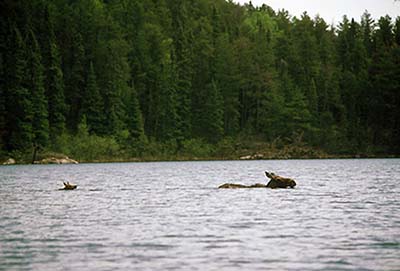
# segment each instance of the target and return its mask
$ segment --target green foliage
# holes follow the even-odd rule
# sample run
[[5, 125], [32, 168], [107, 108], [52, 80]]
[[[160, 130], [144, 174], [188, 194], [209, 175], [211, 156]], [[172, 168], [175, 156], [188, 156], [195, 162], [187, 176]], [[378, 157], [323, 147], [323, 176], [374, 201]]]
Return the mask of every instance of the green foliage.
[[234, 64], [235, 61], [233, 48], [229, 41], [229, 34], [224, 33], [216, 39], [214, 63], [215, 72], [214, 79], [219, 89], [223, 100], [221, 105], [223, 109], [224, 115], [223, 123], [224, 127], [224, 134], [231, 136], [236, 135], [239, 130], [240, 107], [239, 106], [239, 90], [237, 84], [236, 68]]
[[127, 83], [129, 74], [129, 67], [126, 59], [127, 49], [127, 44], [118, 37], [106, 42], [101, 45], [103, 66], [100, 70], [101, 77], [99, 77], [99, 83], [102, 87], [101, 92], [103, 96], [104, 106], [103, 111], [105, 118], [103, 128], [104, 126], [103, 134], [111, 135], [116, 133], [120, 128], [121, 130], [124, 126], [123, 120], [124, 116], [122, 97], [126, 97], [129, 90]]
[[86, 86], [84, 94], [84, 98], [82, 102], [82, 113], [86, 118], [90, 133], [97, 134], [101, 133], [102, 129], [102, 125], [104, 116], [102, 114], [102, 102], [98, 86], [93, 64], [91, 61], [90, 64]]
[[400, 79], [400, 18], [381, 17], [376, 23], [366, 11], [359, 22], [344, 18], [337, 28], [330, 26], [319, 16], [312, 18], [306, 13], [297, 18], [283, 10], [276, 13], [270, 6], [255, 7], [251, 3], [241, 6], [232, 1], [216, 0], [189, 1], [185, 0], [124, 0], [102, 1], [34, 0], [30, 1], [5, 1], [1, 6], [4, 15], [0, 19], [0, 152], [29, 153], [34, 146], [48, 151], [61, 152], [85, 161], [121, 156], [125, 158], [140, 157], [147, 159], [174, 159], [181, 156], [188, 159], [212, 157], [229, 157], [237, 152], [236, 146], [241, 137], [260, 140], [266, 146], [291, 144], [286, 153], [307, 153], [309, 146], [339, 153], [371, 153], [375, 151], [398, 154], [400, 150], [400, 109], [399, 83]]
[[216, 83], [212, 81], [210, 86], [208, 86], [208, 93], [206, 102], [206, 106], [204, 112], [206, 115], [205, 121], [209, 124], [204, 128], [205, 136], [204, 136], [209, 142], [214, 143], [218, 142], [222, 138], [224, 131], [223, 114], [224, 116], [223, 107], [223, 102], [221, 94], [219, 89]]
[[288, 131], [287, 135], [290, 135], [301, 132], [307, 132], [311, 130], [310, 122], [311, 118], [311, 115], [309, 111], [305, 96], [298, 87], [294, 87], [291, 91], [290, 96], [286, 108], [285, 114], [286, 114], [285, 118]]
[[7, 126], [7, 116], [6, 103], [6, 99], [8, 95], [7, 86], [7, 79], [6, 81], [7, 72], [6, 68], [7, 64], [7, 57], [8, 53], [7, 51], [8, 47], [7, 40], [7, 32], [10, 30], [6, 21], [0, 19], [0, 98], [0, 114], [0, 154], [5, 154], [6, 140], [5, 135], [8, 133], [6, 132]]
[[70, 153], [71, 156], [81, 161], [90, 161], [99, 160], [110, 157], [117, 157], [119, 154], [119, 146], [115, 139], [111, 137], [101, 137], [94, 135], [90, 135], [86, 121], [84, 117], [80, 124], [79, 123], [77, 134], [71, 138], [71, 142]]
[[50, 17], [45, 17], [45, 23], [47, 24], [48, 34], [45, 41], [46, 48], [48, 49], [46, 72], [46, 94], [48, 101], [48, 109], [50, 133], [50, 138], [54, 141], [57, 137], [65, 132], [65, 125], [66, 121], [65, 116], [67, 108], [65, 102], [63, 75], [61, 68], [61, 61], [58, 47], [56, 41], [56, 39], [53, 28], [53, 24]]
[[7, 93], [8, 97], [7, 104], [6, 104], [8, 113], [7, 138], [9, 150], [23, 150], [30, 149], [32, 141], [32, 102], [30, 92], [28, 88], [30, 87], [29, 82], [28, 73], [27, 54], [26, 45], [19, 30], [15, 26], [12, 30], [13, 38], [11, 44], [13, 49], [12, 51], [13, 61], [10, 65], [10, 72], [12, 77], [10, 78], [8, 83], [9, 88]]
[[32, 105], [32, 119], [33, 145], [40, 148], [44, 148], [48, 145], [49, 135], [49, 127], [47, 105], [47, 99], [45, 95], [44, 80], [44, 69], [42, 65], [41, 60], [40, 48], [35, 36], [32, 30], [29, 33], [28, 39], [30, 47], [28, 51], [29, 55], [28, 56], [29, 75]]
[[121, 153], [120, 152], [120, 146], [114, 138], [110, 137], [102, 137], [95, 135], [89, 135], [89, 129], [86, 122], [86, 118], [84, 116], [78, 127], [76, 135], [64, 134], [58, 136], [55, 141], [53, 148], [56, 152], [63, 153], [77, 160], [82, 162], [89, 161], [101, 161], [110, 159], [113, 157], [119, 157]]
[[131, 142], [145, 143], [147, 139], [144, 132], [144, 128], [143, 124], [142, 115], [136, 91], [132, 89], [130, 97], [129, 110], [128, 119], [129, 117], [129, 123], [128, 128], [130, 136]]
[[183, 147], [180, 153], [183, 157], [191, 158], [192, 159], [207, 158], [212, 156], [213, 152], [213, 146], [205, 142], [204, 140], [200, 139], [189, 139], [191, 140], [186, 140], [182, 142]]
[[81, 115], [83, 99], [83, 95], [85, 92], [85, 73], [84, 60], [85, 62], [84, 53], [83, 40], [80, 32], [76, 30], [72, 30], [72, 41], [70, 51], [71, 54], [70, 59], [71, 59], [69, 76], [65, 78], [66, 85], [65, 88], [66, 100], [68, 107], [67, 118], [66, 118], [68, 126], [70, 130], [75, 131], [79, 122]]
[[215, 154], [218, 158], [229, 158], [234, 157], [235, 151], [235, 140], [232, 138], [226, 137], [217, 143], [215, 149], [216, 149]]

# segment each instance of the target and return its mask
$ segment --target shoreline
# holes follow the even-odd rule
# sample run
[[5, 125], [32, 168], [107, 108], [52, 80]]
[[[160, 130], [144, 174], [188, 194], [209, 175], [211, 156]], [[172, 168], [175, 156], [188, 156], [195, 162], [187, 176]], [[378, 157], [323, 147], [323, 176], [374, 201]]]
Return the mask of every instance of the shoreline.
[[[251, 159], [241, 159], [241, 157], [202, 157], [204, 158], [196, 157], [177, 157], [169, 159], [163, 159], [159, 157], [145, 158], [110, 158], [87, 160], [77, 160], [79, 164], [90, 164], [113, 163], [140, 163], [163, 162], [185, 162], [228, 161], [262, 161], [285, 160], [335, 160], [358, 159], [400, 159], [400, 155], [327, 155], [322, 157], [308, 156], [275, 157], [267, 157]], [[35, 160], [35, 163], [27, 162], [27, 160], [20, 161], [12, 159], [16, 162], [7, 164], [7, 160], [1, 160], [0, 165], [4, 166], [11, 165], [46, 165], [53, 164], [57, 165], [62, 164], [78, 164], [76, 163], [41, 163]]]

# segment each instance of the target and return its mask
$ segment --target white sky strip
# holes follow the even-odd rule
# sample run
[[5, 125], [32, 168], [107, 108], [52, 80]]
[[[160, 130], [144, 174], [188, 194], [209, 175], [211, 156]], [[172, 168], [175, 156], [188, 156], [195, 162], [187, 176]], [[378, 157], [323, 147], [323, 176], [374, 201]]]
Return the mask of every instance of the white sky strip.
[[[382, 16], [389, 15], [393, 19], [400, 15], [400, 1], [390, 0], [253, 0], [252, 2], [254, 6], [259, 6], [264, 3], [272, 7], [276, 11], [283, 9], [288, 10], [291, 15], [299, 17], [306, 10], [310, 17], [314, 17], [318, 14], [329, 24], [336, 24], [342, 21], [343, 15], [347, 15], [349, 19], [353, 18], [357, 21], [360, 21], [361, 16], [367, 9], [374, 19], [378, 19]], [[250, 2], [247, 0], [237, 0], [235, 1], [242, 4]]]

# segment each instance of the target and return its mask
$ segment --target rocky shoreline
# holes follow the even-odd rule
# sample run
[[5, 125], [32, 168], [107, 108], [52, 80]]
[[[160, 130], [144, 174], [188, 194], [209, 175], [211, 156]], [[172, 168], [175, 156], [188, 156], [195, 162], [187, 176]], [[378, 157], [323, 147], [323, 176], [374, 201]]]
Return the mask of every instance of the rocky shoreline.
[[[80, 162], [91, 163], [138, 162], [176, 161], [208, 161], [231, 160], [280, 160], [303, 159], [352, 159], [385, 158], [399, 158], [399, 156], [389, 155], [332, 155], [317, 151], [313, 152], [275, 152], [261, 152], [257, 153], [227, 156], [225, 157], [189, 157], [183, 156], [171, 157], [168, 159], [160, 159], [160, 157], [145, 157], [141, 158], [133, 157], [129, 158], [125, 157], [112, 157], [100, 159], [79, 161], [62, 154], [43, 156], [39, 159], [34, 161], [33, 164], [43, 165], [44, 164], [79, 164]], [[12, 157], [0, 160], [0, 165], [31, 164], [28, 159], [16, 159]]]
[[[78, 164], [79, 162], [75, 160], [68, 157], [69, 156], [65, 156], [63, 157], [50, 157], [44, 158], [40, 160], [34, 161], [33, 164]], [[12, 158], [8, 158], [7, 160], [1, 163], [0, 164], [3, 165], [10, 165], [21, 164], [21, 163]]]
[[57, 158], [53, 157], [45, 158], [41, 160], [33, 162], [35, 163], [33, 164], [78, 164], [79, 162], [70, 158], [66, 156], [67, 157], [61, 158]]

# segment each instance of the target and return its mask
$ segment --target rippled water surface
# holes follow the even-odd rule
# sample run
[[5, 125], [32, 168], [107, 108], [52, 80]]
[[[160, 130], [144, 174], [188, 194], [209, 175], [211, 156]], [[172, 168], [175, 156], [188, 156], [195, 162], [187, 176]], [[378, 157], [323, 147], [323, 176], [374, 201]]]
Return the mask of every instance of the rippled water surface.
[[[24, 166], [0, 166], [0, 270], [247, 270], [400, 270], [400, 159], [383, 159], [379, 160], [306, 160], [272, 161], [179, 162]], [[227, 182], [250, 184], [267, 181], [263, 175], [265, 170], [296, 179], [298, 186], [294, 189], [242, 189], [234, 190], [216, 189], [221, 184]], [[69, 181], [80, 185], [75, 191], [59, 191], [62, 181]]]

